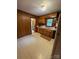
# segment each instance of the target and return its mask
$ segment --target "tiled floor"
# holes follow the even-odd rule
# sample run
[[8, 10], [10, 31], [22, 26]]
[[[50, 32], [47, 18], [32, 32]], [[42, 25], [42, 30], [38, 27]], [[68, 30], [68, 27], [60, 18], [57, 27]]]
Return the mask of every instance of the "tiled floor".
[[29, 35], [18, 39], [17, 42], [17, 59], [51, 59], [52, 49], [54, 40], [53, 39], [50, 41], [47, 40], [39, 36], [41, 35], [38, 33], [34, 33], [31, 35]]

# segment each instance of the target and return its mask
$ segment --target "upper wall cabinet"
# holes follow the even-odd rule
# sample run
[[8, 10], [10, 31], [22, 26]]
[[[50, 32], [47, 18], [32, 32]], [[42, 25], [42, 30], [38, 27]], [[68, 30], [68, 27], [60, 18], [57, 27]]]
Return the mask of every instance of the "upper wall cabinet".
[[38, 23], [42, 25], [43, 24], [44, 25], [46, 21], [46, 18], [50, 18], [57, 17], [57, 12], [53, 13], [45, 15], [39, 17], [39, 19]]

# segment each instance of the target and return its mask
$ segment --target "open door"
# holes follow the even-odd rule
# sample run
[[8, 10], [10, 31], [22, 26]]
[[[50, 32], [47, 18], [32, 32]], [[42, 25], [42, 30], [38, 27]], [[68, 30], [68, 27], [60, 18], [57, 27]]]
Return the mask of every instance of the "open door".
[[35, 18], [31, 18], [31, 28], [32, 34], [35, 30], [36, 19]]

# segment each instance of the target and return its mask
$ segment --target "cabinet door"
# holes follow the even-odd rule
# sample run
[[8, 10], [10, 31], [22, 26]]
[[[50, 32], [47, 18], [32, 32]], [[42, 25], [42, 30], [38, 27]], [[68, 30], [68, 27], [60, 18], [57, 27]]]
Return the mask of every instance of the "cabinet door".
[[31, 34], [31, 21], [30, 17], [26, 17], [25, 21], [23, 22], [25, 22], [24, 27], [25, 25], [25, 35]]
[[18, 14], [17, 17], [17, 36], [18, 38], [23, 36], [31, 34], [31, 22], [30, 17], [24, 14]]
[[22, 34], [22, 21], [21, 14], [18, 14], [17, 17], [17, 37], [20, 37]]

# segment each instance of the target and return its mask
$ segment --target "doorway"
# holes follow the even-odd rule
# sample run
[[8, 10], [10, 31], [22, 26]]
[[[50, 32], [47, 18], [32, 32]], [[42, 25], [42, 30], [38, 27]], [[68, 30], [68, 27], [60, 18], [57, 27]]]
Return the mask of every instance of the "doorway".
[[35, 18], [31, 18], [31, 29], [32, 33], [35, 32], [35, 28], [36, 20]]

